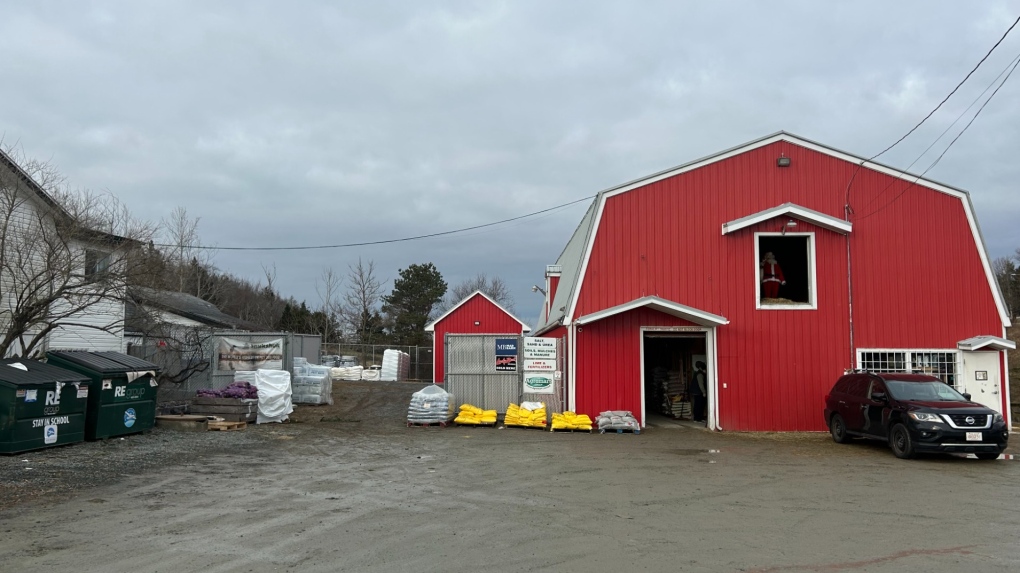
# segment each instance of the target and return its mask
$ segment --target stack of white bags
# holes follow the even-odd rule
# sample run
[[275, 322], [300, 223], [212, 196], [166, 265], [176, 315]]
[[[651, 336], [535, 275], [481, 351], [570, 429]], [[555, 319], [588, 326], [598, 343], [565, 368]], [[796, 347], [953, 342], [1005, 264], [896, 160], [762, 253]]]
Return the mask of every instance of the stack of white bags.
[[295, 358], [294, 375], [292, 382], [293, 402], [300, 404], [333, 404], [330, 370], [329, 366], [306, 365], [298, 366]]
[[388, 349], [384, 351], [381, 369], [381, 380], [386, 381], [402, 381], [408, 379], [410, 361], [410, 357], [408, 353], [392, 349]]
[[333, 380], [354, 381], [362, 380], [362, 374], [365, 369], [361, 366], [355, 366], [353, 367], [334, 367], [330, 369], [330, 376]]
[[409, 423], [427, 424], [447, 422], [453, 419], [455, 415], [453, 408], [453, 397], [439, 386], [431, 385], [413, 394], [409, 407], [407, 419]]

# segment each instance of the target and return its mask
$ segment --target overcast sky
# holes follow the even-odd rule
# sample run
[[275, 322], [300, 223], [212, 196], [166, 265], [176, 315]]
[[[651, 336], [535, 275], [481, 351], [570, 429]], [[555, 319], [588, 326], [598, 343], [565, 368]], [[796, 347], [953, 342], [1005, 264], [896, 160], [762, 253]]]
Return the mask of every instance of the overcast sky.
[[[783, 129], [864, 157], [880, 152], [920, 120], [955, 86], [1020, 14], [1016, 2], [505, 2], [128, 2], [75, 2], [4, 2], [0, 19], [0, 131], [6, 144], [17, 143], [28, 156], [51, 160], [74, 185], [114, 193], [140, 218], [158, 221], [179, 205], [199, 219], [203, 243], [218, 246], [300, 246], [384, 240], [484, 224], [565, 203], [616, 185]], [[545, 264], [553, 263], [588, 205], [583, 203], [545, 215], [464, 234], [382, 246], [294, 252], [218, 252], [212, 261], [221, 270], [258, 280], [263, 265], [275, 265], [280, 293], [318, 305], [315, 283], [325, 266], [343, 272], [360, 257], [375, 262], [388, 290], [400, 267], [433, 261], [451, 286], [479, 272], [501, 276], [512, 286], [518, 316], [533, 324], [542, 301], [530, 285], [542, 284]], [[1010, 255], [1020, 244], [1020, 117], [1018, 72], [927, 177], [970, 191], [991, 256]], [[941, 111], [881, 161], [906, 169], [1020, 53], [1020, 25]], [[911, 170], [923, 172], [970, 115]]]

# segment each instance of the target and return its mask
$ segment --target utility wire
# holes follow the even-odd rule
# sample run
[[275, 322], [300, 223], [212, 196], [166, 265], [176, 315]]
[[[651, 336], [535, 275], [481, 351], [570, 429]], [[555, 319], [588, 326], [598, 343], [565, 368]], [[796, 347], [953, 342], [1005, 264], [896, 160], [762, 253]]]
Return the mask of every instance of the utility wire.
[[853, 212], [850, 203], [850, 195], [851, 187], [857, 174], [864, 164], [872, 161], [889, 151], [904, 140], [915, 131], [924, 123], [954, 95], [959, 89], [977, 70], [1020, 22], [1020, 17], [1018, 17], [999, 39], [977, 63], [941, 102], [919, 122], [906, 133], [892, 144], [875, 155], [858, 164], [851, 177], [846, 188], [845, 199], [847, 215]]
[[958, 90], [987, 59], [992, 53], [1005, 39], [1009, 34], [1020, 22], [1020, 17], [1018, 17], [1002, 36], [989, 50], [981, 59], [953, 89], [940, 103], [917, 124], [904, 135], [891, 145], [869, 159], [871, 161], [887, 152], [904, 140], [916, 130], [950, 99]]
[[953, 145], [967, 130], [973, 123], [1010, 77], [1020, 63], [1020, 55], [1012, 61], [1012, 65], [1005, 77], [980, 107], [975, 114], [970, 120], [928, 168], [914, 179], [914, 181], [908, 184], [894, 197], [889, 202], [875, 210], [855, 220], [858, 221], [865, 219], [881, 211], [890, 206], [896, 201], [908, 190], [916, 184], [918, 180], [939, 163]]
[[[908, 171], [930, 151], [938, 142], [942, 140], [963, 117], [967, 115], [970, 111], [996, 84], [1006, 73], [1011, 73], [1011, 69], [1020, 58], [1020, 53], [1003, 68], [1003, 70], [992, 81], [952, 123], [912, 162], [902, 171]], [[893, 179], [863, 207], [867, 207], [879, 200], [884, 193], [898, 181]]]
[[596, 194], [545, 209], [511, 218], [489, 223], [440, 232], [403, 238], [342, 244], [281, 247], [225, 247], [198, 245], [187, 245], [154, 243], [153, 246], [178, 248], [182, 247], [194, 249], [240, 251], [282, 251], [331, 249], [386, 244], [411, 241], [448, 235], [499, 225], [547, 213], [595, 198]]

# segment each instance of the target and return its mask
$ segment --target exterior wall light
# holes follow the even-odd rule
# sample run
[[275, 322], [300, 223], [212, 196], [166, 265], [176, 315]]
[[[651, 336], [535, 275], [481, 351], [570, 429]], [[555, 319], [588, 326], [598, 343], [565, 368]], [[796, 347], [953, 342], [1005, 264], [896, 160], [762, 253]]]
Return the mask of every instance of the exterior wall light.
[[791, 164], [791, 159], [782, 154], [777, 160], [777, 167], [789, 167]]

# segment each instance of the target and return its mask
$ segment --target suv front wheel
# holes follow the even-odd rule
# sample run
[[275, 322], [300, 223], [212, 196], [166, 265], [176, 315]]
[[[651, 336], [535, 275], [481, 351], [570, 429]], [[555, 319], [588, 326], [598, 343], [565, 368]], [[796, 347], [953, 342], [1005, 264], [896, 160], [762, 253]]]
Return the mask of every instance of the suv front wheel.
[[829, 425], [830, 431], [833, 441], [840, 444], [844, 444], [850, 442], [850, 436], [847, 434], [845, 421], [840, 414], [836, 413], [831, 416]]
[[895, 456], [902, 459], [909, 459], [914, 457], [915, 453], [914, 445], [908, 429], [901, 423], [897, 423], [891, 428], [889, 440], [889, 444]]

